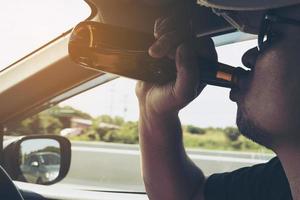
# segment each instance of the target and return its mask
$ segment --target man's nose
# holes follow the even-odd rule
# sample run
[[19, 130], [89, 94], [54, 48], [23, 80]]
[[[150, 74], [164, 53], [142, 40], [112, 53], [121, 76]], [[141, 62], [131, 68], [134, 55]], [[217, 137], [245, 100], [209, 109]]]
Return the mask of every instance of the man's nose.
[[255, 48], [253, 48], [249, 50], [244, 54], [242, 58], [242, 62], [244, 66], [250, 69], [253, 69], [256, 63], [256, 60], [259, 54], [259, 52], [256, 46]]

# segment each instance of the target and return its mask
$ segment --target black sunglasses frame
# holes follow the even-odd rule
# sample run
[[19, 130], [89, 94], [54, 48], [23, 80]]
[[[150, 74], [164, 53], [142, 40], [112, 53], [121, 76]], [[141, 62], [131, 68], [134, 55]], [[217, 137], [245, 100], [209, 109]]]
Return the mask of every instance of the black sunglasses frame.
[[272, 36], [276, 35], [272, 31], [272, 24], [274, 23], [281, 24], [285, 24], [289, 25], [298, 26], [300, 27], [300, 20], [297, 20], [279, 16], [274, 14], [274, 13], [270, 11], [265, 14], [263, 19], [262, 20], [259, 33], [258, 36], [258, 50], [262, 52], [265, 46], [269, 46], [272, 42]]

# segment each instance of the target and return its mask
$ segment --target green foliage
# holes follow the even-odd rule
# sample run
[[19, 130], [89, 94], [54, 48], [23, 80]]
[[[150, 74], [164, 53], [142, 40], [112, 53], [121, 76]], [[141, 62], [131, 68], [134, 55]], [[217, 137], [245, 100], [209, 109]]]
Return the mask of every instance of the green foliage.
[[102, 115], [96, 118], [97, 122], [100, 122], [98, 123], [103, 122], [109, 124], [117, 125], [120, 126], [124, 124], [124, 119], [122, 117], [118, 116], [112, 117], [109, 115]]
[[225, 134], [225, 129], [221, 129], [217, 128], [219, 129], [214, 129], [206, 130], [206, 134], [204, 135], [197, 135], [191, 134], [187, 132], [184, 133], [183, 141], [185, 147], [194, 148], [199, 148], [215, 150], [219, 150], [240, 151], [249, 151], [253, 152], [270, 153], [271, 151], [248, 139], [241, 135], [239, 135], [235, 141], [233, 141], [227, 137], [229, 136]]
[[60, 131], [64, 128], [66, 128], [70, 126], [64, 122], [64, 118], [67, 116], [74, 116], [89, 119], [92, 117], [90, 115], [81, 111], [75, 109], [69, 106], [62, 107], [56, 106], [53, 107], [40, 113], [39, 113], [20, 122], [13, 127], [11, 127], [9, 131], [15, 133], [16, 135], [20, 135], [43, 134], [59, 134]]
[[222, 131], [207, 131], [205, 135], [196, 135], [185, 132], [184, 135], [183, 139], [185, 147], [193, 147], [209, 149], [222, 150], [227, 150], [228, 148], [228, 146], [226, 144], [226, 139]]
[[191, 125], [187, 125], [186, 127], [186, 131], [192, 134], [205, 134], [205, 130], [199, 127]]
[[111, 130], [106, 133], [103, 138], [103, 141], [108, 142], [112, 142], [130, 144], [137, 144], [139, 140], [138, 133], [138, 126], [137, 122], [127, 122], [122, 126], [120, 130]]
[[62, 107], [58, 106], [54, 106], [42, 112], [43, 113], [47, 113], [49, 115], [54, 116], [59, 118], [67, 116], [77, 117], [85, 119], [92, 119], [92, 118], [89, 114], [76, 109], [70, 106], [64, 106]]
[[98, 117], [97, 118], [99, 122], [102, 122], [112, 124], [113, 122], [113, 118], [109, 115], [102, 115]]
[[[107, 115], [102, 115], [92, 120], [92, 125], [83, 135], [71, 137], [70, 139], [75, 140], [82, 140], [86, 141], [97, 140], [107, 142], [121, 143], [130, 144], [137, 144], [138, 142], [138, 123], [136, 122], [124, 122], [123, 118], [119, 117], [117, 117], [113, 118]], [[119, 128], [101, 127], [99, 123], [103, 122], [109, 125], [116, 125], [116, 127], [121, 127]], [[107, 123], [110, 122], [112, 123]]]
[[46, 147], [42, 149], [35, 151], [33, 152], [53, 152], [59, 154], [61, 153], [60, 150], [61, 149], [53, 146], [49, 146], [47, 147]]
[[98, 136], [93, 134], [86, 133], [86, 134], [81, 135], [77, 136], [73, 136], [69, 137], [70, 140], [77, 141], [98, 141], [100, 140]]
[[233, 142], [238, 140], [239, 136], [241, 135], [238, 129], [234, 127], [228, 127], [224, 129], [224, 133], [228, 140], [233, 141]]
[[[107, 125], [113, 125], [117, 127], [124, 125], [125, 122], [123, 118], [119, 116], [114, 117], [114, 118], [108, 115], [102, 115], [92, 119], [92, 126], [88, 129], [86, 133], [89, 134], [90, 134], [91, 137], [96, 137], [103, 141], [113, 141], [115, 140], [113, 135], [115, 135], [114, 130], [115, 132], [115, 128], [103, 126], [100, 126], [101, 123], [105, 123]], [[106, 136], [107, 134], [112, 136]], [[94, 135], [98, 135], [98, 137], [96, 136], [92, 136]]]
[[[88, 128], [84, 130], [82, 135], [69, 137], [71, 140], [90, 141], [98, 141], [131, 144], [137, 144], [139, 140], [138, 131], [138, 122], [125, 122], [123, 118], [119, 116], [114, 117], [107, 115], [103, 115], [93, 118], [88, 114], [68, 106], [63, 107], [55, 106], [54, 107], [22, 121], [15, 127], [9, 131], [14, 132], [19, 135], [34, 134], [59, 134], [62, 128], [70, 128], [70, 123], [66, 119], [73, 117], [79, 117], [85, 119], [89, 119], [92, 121], [92, 125]], [[194, 148], [199, 148], [217, 150], [253, 151], [260, 152], [270, 152], [270, 151], [242, 136], [239, 132], [237, 128], [233, 127], [222, 128], [210, 127], [205, 129], [192, 125], [183, 126], [184, 135], [183, 140], [185, 147]]]
[[59, 132], [62, 128], [62, 124], [59, 119], [53, 116], [49, 115], [46, 114], [42, 112], [37, 115], [34, 116], [26, 119], [21, 122], [13, 131], [21, 135], [22, 134], [28, 135], [29, 134], [58, 134]]
[[113, 124], [120, 126], [122, 126], [125, 122], [123, 118], [119, 116], [116, 116], [113, 120]]

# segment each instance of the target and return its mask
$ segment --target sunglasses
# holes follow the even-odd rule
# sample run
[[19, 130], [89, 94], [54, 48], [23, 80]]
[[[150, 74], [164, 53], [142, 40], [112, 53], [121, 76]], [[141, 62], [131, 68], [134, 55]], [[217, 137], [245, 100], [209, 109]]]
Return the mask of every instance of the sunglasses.
[[260, 30], [258, 36], [258, 49], [259, 51], [263, 51], [265, 48], [266, 47], [271, 45], [274, 37], [274, 36], [278, 35], [276, 33], [272, 31], [272, 26], [274, 23], [279, 24], [284, 24], [296, 26], [300, 26], [300, 20], [291, 19], [289, 18], [283, 17], [276, 15], [270, 11], [264, 15], [263, 21], [262, 19]]

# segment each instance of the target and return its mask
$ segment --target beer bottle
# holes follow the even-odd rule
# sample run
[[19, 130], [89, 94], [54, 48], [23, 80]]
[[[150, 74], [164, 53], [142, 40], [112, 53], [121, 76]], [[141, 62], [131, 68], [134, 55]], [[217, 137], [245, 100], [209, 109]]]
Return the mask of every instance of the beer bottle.
[[[91, 21], [85, 21], [76, 26], [72, 32], [68, 46], [71, 59], [82, 66], [104, 72], [111, 73], [139, 80], [150, 82], [161, 85], [176, 80], [176, 67], [174, 61], [166, 58], [160, 59], [155, 59], [148, 55], [148, 48], [154, 43], [154, 37], [150, 34], [130, 30], [123, 28]], [[249, 73], [241, 68], [237, 68], [224, 64], [216, 62], [211, 62], [207, 61], [207, 67], [201, 67], [199, 77], [202, 82], [212, 85], [230, 88], [237, 86], [239, 76]]]

